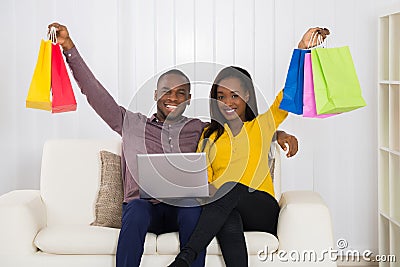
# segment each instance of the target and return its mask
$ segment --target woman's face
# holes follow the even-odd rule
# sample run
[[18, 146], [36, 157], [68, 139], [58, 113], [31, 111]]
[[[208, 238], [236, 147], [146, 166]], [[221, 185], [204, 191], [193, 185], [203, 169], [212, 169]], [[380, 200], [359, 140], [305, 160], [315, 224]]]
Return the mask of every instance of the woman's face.
[[227, 121], [231, 121], [239, 118], [243, 121], [245, 121], [245, 116], [246, 104], [249, 99], [249, 94], [247, 90], [243, 88], [241, 83], [239, 79], [234, 77], [230, 77], [221, 80], [218, 85], [217, 89], [217, 93], [218, 107], [221, 113]]

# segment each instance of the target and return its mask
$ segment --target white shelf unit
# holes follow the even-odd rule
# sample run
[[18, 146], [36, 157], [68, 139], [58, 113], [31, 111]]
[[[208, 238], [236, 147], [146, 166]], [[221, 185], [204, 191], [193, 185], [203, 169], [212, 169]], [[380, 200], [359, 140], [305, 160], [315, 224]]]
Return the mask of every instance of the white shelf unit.
[[379, 128], [378, 139], [378, 159], [379, 221], [379, 255], [396, 255], [396, 262], [380, 262], [380, 267], [400, 267], [400, 115], [400, 12], [379, 17], [379, 70], [378, 77], [379, 81], [378, 88], [378, 124]]

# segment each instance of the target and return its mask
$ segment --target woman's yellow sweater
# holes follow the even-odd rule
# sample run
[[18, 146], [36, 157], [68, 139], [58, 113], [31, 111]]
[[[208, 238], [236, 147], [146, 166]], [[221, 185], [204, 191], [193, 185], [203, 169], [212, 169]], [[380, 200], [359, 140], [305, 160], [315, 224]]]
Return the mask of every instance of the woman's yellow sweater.
[[225, 183], [231, 181], [238, 182], [257, 190], [264, 191], [274, 196], [274, 189], [268, 165], [268, 155], [273, 135], [280, 124], [287, 116], [289, 112], [278, 109], [283, 96], [283, 91], [281, 91], [268, 111], [259, 115], [251, 121], [245, 122], [240, 132], [235, 137], [226, 123], [224, 126], [225, 130], [215, 143], [214, 140], [217, 133], [213, 133], [207, 140], [204, 140], [204, 131], [199, 143], [197, 151], [200, 152], [203, 146], [203, 142], [207, 142], [204, 149], [207, 155], [208, 171], [209, 182], [218, 188]]

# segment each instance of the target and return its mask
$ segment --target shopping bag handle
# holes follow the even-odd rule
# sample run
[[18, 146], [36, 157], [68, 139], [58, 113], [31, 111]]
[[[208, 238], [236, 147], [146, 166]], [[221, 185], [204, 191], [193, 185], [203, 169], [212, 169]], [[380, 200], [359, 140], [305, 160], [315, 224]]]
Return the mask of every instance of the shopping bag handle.
[[49, 31], [47, 35], [48, 39], [51, 40], [52, 43], [55, 44], [57, 43], [56, 28], [53, 26], [52, 26]]
[[317, 43], [315, 47], [322, 45], [323, 49], [324, 48], [327, 46], [322, 44], [324, 44], [324, 41], [327, 45], [326, 37], [325, 42], [322, 37], [322, 36], [319, 31], [314, 31], [312, 34], [307, 46], [307, 49], [313, 48], [311, 46], [311, 44], [313, 44], [315, 40], [316, 37], [317, 39]]

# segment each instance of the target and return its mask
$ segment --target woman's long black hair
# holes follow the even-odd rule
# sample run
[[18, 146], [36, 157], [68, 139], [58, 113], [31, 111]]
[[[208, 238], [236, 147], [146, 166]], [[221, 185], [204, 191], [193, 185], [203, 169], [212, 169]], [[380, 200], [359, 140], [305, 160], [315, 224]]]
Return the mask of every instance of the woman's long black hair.
[[[217, 89], [220, 83], [223, 79], [230, 78], [236, 78], [240, 80], [242, 88], [249, 93], [249, 99], [246, 104], [245, 115], [245, 121], [250, 121], [254, 119], [258, 114], [258, 110], [257, 105], [254, 85], [249, 72], [242, 68], [234, 66], [230, 66], [221, 70], [216, 77], [213, 84], [211, 88], [210, 97], [210, 107], [211, 123], [206, 129], [204, 133], [204, 139], [208, 138], [215, 132], [217, 132], [215, 139], [212, 141], [215, 142], [224, 132], [224, 124], [226, 121], [225, 117], [220, 112], [217, 101]], [[202, 149], [203, 151], [205, 146], [206, 142], [203, 142]]]

